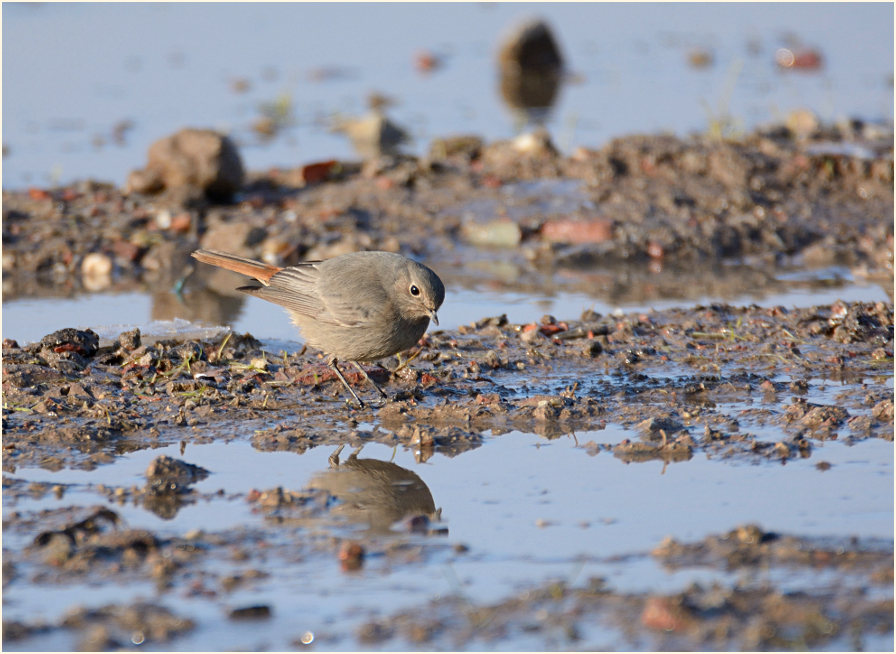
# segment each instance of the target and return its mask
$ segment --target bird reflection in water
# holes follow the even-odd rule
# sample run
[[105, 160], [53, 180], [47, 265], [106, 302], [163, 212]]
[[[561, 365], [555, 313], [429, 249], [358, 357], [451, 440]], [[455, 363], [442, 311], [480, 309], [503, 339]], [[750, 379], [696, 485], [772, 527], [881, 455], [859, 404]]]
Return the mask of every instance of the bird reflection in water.
[[[324, 490], [339, 500], [340, 504], [333, 509], [333, 514], [352, 522], [366, 525], [373, 532], [389, 532], [394, 524], [403, 520], [412, 530], [433, 533], [429, 528], [429, 521], [440, 521], [441, 509], [436, 509], [431, 492], [417, 474], [392, 462], [369, 458], [362, 459], [358, 457], [363, 445], [352, 452], [343, 463], [339, 457], [345, 445], [341, 445], [329, 458], [330, 468], [312, 476], [309, 487], [313, 489]], [[448, 531], [440, 528], [437, 533], [444, 534]]]

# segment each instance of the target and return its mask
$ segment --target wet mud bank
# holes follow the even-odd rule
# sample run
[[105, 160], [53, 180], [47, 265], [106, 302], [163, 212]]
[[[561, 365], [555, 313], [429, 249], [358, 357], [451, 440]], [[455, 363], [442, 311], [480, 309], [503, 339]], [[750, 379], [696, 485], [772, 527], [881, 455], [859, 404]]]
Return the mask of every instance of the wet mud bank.
[[[709, 277], [722, 264], [747, 264], [757, 284], [770, 266], [793, 264], [811, 267], [848, 266], [864, 276], [885, 280], [892, 277], [893, 223], [893, 156], [891, 131], [856, 123], [796, 137], [784, 127], [751, 134], [735, 142], [702, 137], [636, 136], [617, 139], [600, 149], [559, 154], [546, 134], [529, 134], [512, 141], [487, 144], [475, 136], [435, 140], [427, 157], [381, 156], [360, 163], [331, 161], [249, 175], [228, 205], [187, 183], [152, 194], [124, 191], [98, 182], [3, 193], [3, 280], [5, 297], [70, 294], [82, 291], [145, 289], [153, 291], [191, 285], [189, 252], [199, 246], [228, 251], [282, 265], [363, 249], [399, 250], [433, 263], [462, 261], [470, 267], [497, 260], [513, 267], [517, 285], [554, 271], [643, 261], [655, 270], [671, 266], [687, 276], [695, 263], [705, 267]], [[196, 288], [216, 287], [214, 280], [200, 279]]]
[[[891, 304], [840, 303], [807, 309], [749, 308], [722, 305], [621, 316], [603, 316], [590, 312], [571, 322], [545, 316], [540, 324], [512, 325], [502, 317], [486, 318], [455, 333], [432, 331], [403, 362], [395, 357], [369, 369], [372, 377], [386, 388], [390, 401], [379, 401], [356, 370], [345, 375], [371, 402], [365, 410], [348, 407], [341, 384], [318, 356], [269, 351], [250, 335], [225, 334], [213, 340], [141, 342], [139, 330], [123, 333], [117, 342], [102, 347], [92, 331], [62, 330], [23, 348], [13, 341], [4, 341], [4, 469], [14, 471], [18, 464], [88, 467], [111, 460], [110, 448], [121, 453], [165, 440], [209, 438], [243, 420], [270, 424], [254, 432], [253, 443], [261, 449], [303, 449], [345, 442], [344, 428], [352, 429], [347, 442], [361, 445], [365, 440], [418, 446], [423, 451], [459, 451], [478, 446], [481, 432], [526, 431], [552, 438], [612, 422], [639, 430], [644, 442], [619, 443], [613, 453], [629, 458], [689, 458], [696, 450], [723, 456], [761, 456], [779, 459], [811, 455], [812, 442], [835, 438], [892, 438], [893, 313]], [[835, 401], [822, 405], [807, 400], [817, 389], [835, 387]], [[780, 431], [781, 439], [767, 443], [750, 433], [751, 425]], [[750, 406], [730, 416], [725, 406], [744, 403]]]
[[[816, 571], [850, 566], [856, 574], [849, 586], [810, 594], [782, 592], [774, 587], [733, 587], [693, 585], [677, 594], [619, 593], [605, 578], [591, 578], [571, 588], [564, 580], [532, 589], [494, 604], [473, 607], [461, 597], [433, 601], [422, 611], [408, 611], [360, 626], [359, 639], [368, 646], [392, 642], [407, 642], [425, 648], [437, 643], [449, 647], [464, 648], [472, 641], [483, 647], [498, 644], [512, 633], [536, 635], [545, 642], [612, 652], [621, 643], [638, 650], [794, 650], [830, 647], [831, 642], [844, 642], [859, 650], [864, 644], [862, 633], [885, 633], [892, 629], [893, 599], [867, 597], [862, 588], [884, 591], [892, 581], [892, 551], [856, 550], [845, 553], [838, 547], [765, 531], [755, 525], [744, 525], [728, 533], [709, 536], [703, 542], [686, 544], [663, 542], [650, 554], [664, 565], [693, 566], [726, 564], [743, 572], [757, 566], [802, 568]], [[693, 560], [684, 552], [694, 552]]]
[[[418, 649], [819, 649], [893, 648], [893, 541], [831, 528], [829, 538], [761, 523], [777, 516], [777, 505], [750, 522], [728, 517], [746, 498], [733, 499], [721, 527], [701, 525], [699, 536], [631, 540], [624, 555], [605, 555], [601, 546], [616, 533], [583, 527], [581, 562], [609, 572], [547, 582], [530, 560], [554, 551], [527, 553], [498, 599], [466, 590], [476, 573], [443, 591], [446, 570], [503, 570], [504, 552], [456, 534], [463, 515], [444, 516], [427, 478], [440, 460], [451, 460], [458, 486], [483, 483], [462, 476], [497, 440], [537, 439], [536, 457], [549, 457], [552, 444], [569, 443], [578, 463], [611, 463], [631, 478], [651, 465], [667, 478], [680, 469], [735, 476], [746, 467], [764, 484], [769, 470], [816, 480], [849, 466], [836, 448], [893, 447], [893, 303], [844, 300], [810, 307], [702, 304], [652, 311], [533, 316], [526, 324], [478, 314], [456, 330], [431, 329], [411, 351], [364, 368], [389, 396], [384, 402], [350, 365], [343, 372], [368, 405], [357, 410], [317, 352], [286, 350], [243, 333], [158, 338], [133, 328], [107, 340], [88, 329], [64, 328], [29, 344], [4, 332], [3, 355], [4, 644], [7, 649], [225, 648]], [[617, 264], [652, 297], [692, 297], [690, 287], [720, 283], [726, 268], [736, 289], [772, 286], [778, 266], [842, 266], [892, 288], [893, 136], [858, 123], [800, 136], [774, 128], [733, 141], [659, 136], [631, 137], [562, 157], [543, 134], [489, 145], [474, 137], [440, 140], [427, 158], [379, 157], [362, 164], [332, 162], [250, 175], [228, 204], [187, 187], [151, 194], [88, 182], [65, 188], [3, 193], [3, 285], [5, 298], [138, 289], [162, 294], [212, 324], [224, 324], [240, 306], [233, 278], [194, 268], [188, 254], [197, 247], [220, 249], [281, 265], [363, 249], [401, 251], [434, 265], [453, 261], [466, 270], [450, 284], [480, 279], [528, 291], [556, 273]], [[597, 506], [619, 506], [623, 517], [644, 510], [626, 503], [618, 485], [584, 497], [590, 522], [603, 526]], [[320, 465], [279, 482], [268, 471], [282, 453], [290, 473], [310, 458]], [[185, 452], [227, 444], [230, 477], [211, 453], [188, 462]], [[615, 570], [648, 569], [663, 587], [625, 582]], [[880, 523], [874, 498], [855, 485], [856, 505]], [[612, 276], [582, 278], [585, 285], [622, 283]], [[142, 467], [125, 475], [105, 474], [135, 460]], [[672, 512], [683, 515], [700, 510], [682, 498]], [[535, 529], [557, 529], [548, 510]]]
[[[328, 469], [302, 488], [260, 487], [248, 493], [217, 491], [264, 518], [260, 525], [210, 532], [193, 529], [177, 536], [129, 526], [119, 518], [123, 507], [135, 505], [164, 518], [213, 498], [192, 488], [208, 471], [170, 456], [155, 457], [145, 473], [145, 485], [93, 486], [96, 504], [34, 512], [11, 510], [4, 519], [4, 577], [9, 594], [20, 584], [51, 588], [92, 580], [110, 584], [141, 583], [155, 589], [153, 601], [126, 605], [76, 606], [55, 622], [11, 621], [4, 625], [5, 642], [15, 645], [55, 634], [83, 649], [131, 647], [135, 638], [173, 647], [202, 623], [170, 602], [184, 594], [226, 604], [227, 621], [268, 621], [277, 601], [234, 607], [225, 600], [236, 589], [263, 585], [271, 574], [270, 561], [338, 561], [345, 573], [371, 566], [416, 566], [464, 559], [470, 545], [452, 540], [424, 483], [411, 470], [365, 458], [359, 448], [371, 443], [411, 448], [419, 462], [439, 454], [455, 458], [483, 446], [484, 438], [517, 430], [551, 439], [620, 424], [635, 436], [612, 443], [578, 442], [587, 456], [613, 457], [632, 465], [653, 461], [682, 466], [698, 457], [722, 464], [733, 459], [769, 466], [808, 458], [827, 470], [826, 443], [893, 439], [893, 308], [885, 303], [842, 303], [805, 309], [711, 306], [609, 317], [588, 312], [573, 321], [546, 316], [534, 324], [510, 325], [503, 317], [485, 318], [455, 332], [432, 332], [402, 363], [396, 357], [369, 371], [391, 397], [360, 410], [347, 404], [341, 384], [314, 355], [271, 352], [250, 335], [227, 334], [213, 339], [143, 342], [138, 330], [124, 333], [115, 342], [101, 343], [90, 331], [62, 330], [26, 347], [4, 341], [4, 498], [7, 503], [72, 492], [65, 484], [22, 483], [11, 477], [20, 468], [96, 470], [124, 453], [172, 445], [244, 438], [257, 451], [307, 453], [321, 446], [331, 450]], [[494, 646], [507, 637], [549, 648], [581, 646], [679, 649], [796, 648], [870, 644], [892, 635], [892, 543], [846, 538], [834, 543], [744, 526], [695, 544], [669, 539], [638, 555], [672, 569], [767, 570], [769, 566], [828, 572], [843, 583], [793, 594], [774, 584], [695, 584], [678, 593], [632, 593], [601, 579], [536, 587], [493, 604], [447, 597], [407, 610], [357, 621], [350, 635], [318, 633], [318, 642], [365, 648], [444, 647], [461, 649]], [[239, 560], [241, 572], [228, 575], [213, 566], [220, 561]], [[349, 379], [372, 396], [358, 373]]]

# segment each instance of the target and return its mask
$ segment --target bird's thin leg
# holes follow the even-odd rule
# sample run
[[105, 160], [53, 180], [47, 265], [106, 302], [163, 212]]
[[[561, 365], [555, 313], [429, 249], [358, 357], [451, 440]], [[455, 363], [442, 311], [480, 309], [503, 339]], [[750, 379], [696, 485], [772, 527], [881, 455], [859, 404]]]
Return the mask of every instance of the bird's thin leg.
[[351, 361], [357, 368], [361, 373], [366, 380], [379, 392], [382, 397], [388, 399], [387, 395], [372, 379], [368, 374], [357, 361]]
[[356, 402], [359, 408], [364, 408], [365, 404], [357, 395], [343, 375], [337, 366], [337, 361], [335, 357], [331, 357], [328, 361], [328, 366], [332, 369]]
[[330, 467], [337, 468], [339, 467], [339, 456], [342, 451], [344, 447], [344, 444], [341, 444], [336, 451], [331, 454], [328, 458], [328, 462]]

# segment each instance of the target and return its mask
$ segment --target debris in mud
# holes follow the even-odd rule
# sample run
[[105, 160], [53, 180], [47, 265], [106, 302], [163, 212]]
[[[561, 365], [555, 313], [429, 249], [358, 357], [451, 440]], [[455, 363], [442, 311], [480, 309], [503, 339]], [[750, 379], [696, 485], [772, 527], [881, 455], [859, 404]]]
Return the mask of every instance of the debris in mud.
[[823, 58], [821, 54], [817, 49], [811, 48], [798, 48], [780, 47], [775, 54], [775, 61], [779, 68], [806, 71], [816, 71], [823, 67]]
[[431, 648], [450, 647], [469, 642], [496, 643], [512, 634], [545, 632], [558, 649], [609, 650], [588, 639], [594, 625], [600, 625], [600, 634], [616, 633], [633, 648], [647, 650], [799, 649], [828, 647], [847, 642], [861, 649], [862, 635], [893, 633], [892, 600], [869, 595], [869, 585], [884, 591], [893, 578], [879, 572], [892, 566], [893, 548], [879, 550], [845, 542], [829, 548], [792, 536], [769, 533], [754, 525], [744, 525], [724, 535], [708, 537], [704, 543], [683, 546], [669, 539], [653, 552], [665, 562], [674, 560], [677, 567], [716, 566], [718, 559], [744, 570], [780, 565], [818, 570], [843, 565], [860, 576], [857, 581], [836, 588], [794, 593], [786, 592], [768, 584], [708, 585], [694, 584], [675, 594], [629, 593], [614, 590], [604, 579], [591, 578], [579, 587], [552, 581], [490, 605], [476, 605], [463, 598], [449, 597], [432, 600], [423, 610], [411, 609], [364, 622], [356, 634], [364, 644], [383, 647], [400, 638]]
[[[49, 566], [52, 571], [45, 573], [52, 578], [63, 578], [82, 575], [97, 566], [104, 566], [106, 574], [119, 574], [125, 571], [140, 568], [162, 546], [155, 536], [146, 530], [125, 528], [116, 512], [102, 506], [92, 510], [86, 517], [52, 529], [43, 531], [37, 535], [27, 553], [36, 555], [38, 560]], [[59, 513], [48, 513], [43, 516], [45, 520], [52, 522], [62, 519], [71, 520], [71, 514], [79, 515], [84, 510], [69, 510]]]
[[121, 333], [118, 338], [118, 344], [122, 351], [133, 351], [140, 347], [141, 343], [141, 334], [139, 329], [137, 328]]
[[[546, 316], [537, 330], [488, 319], [455, 335], [431, 335], [408, 373], [388, 374], [396, 359], [373, 373], [396, 399], [362, 411], [345, 408], [335, 381], [310, 374], [304, 356], [271, 357], [253, 337], [231, 334], [204, 341], [171, 340], [139, 345], [139, 334], [123, 334], [115, 346], [99, 349], [91, 333], [65, 329], [27, 347], [4, 347], [4, 467], [42, 461], [48, 454], [85, 467], [102, 463], [100, 444], [152, 437], [153, 430], [198, 426], [265, 415], [281, 420], [279, 427], [260, 430], [253, 438], [259, 448], [303, 451], [327, 442], [314, 431], [314, 424], [334, 425], [355, 416], [376, 415], [382, 428], [366, 435], [386, 444], [401, 442], [418, 447], [423, 458], [436, 451], [449, 455], [480, 446], [483, 432], [502, 433], [514, 429], [554, 437], [590, 428], [598, 422], [612, 422], [643, 431], [649, 442], [618, 444], [616, 453], [630, 461], [651, 459], [684, 460], [700, 450], [727, 456], [791, 457], [811, 454], [807, 439], [830, 439], [848, 431], [852, 438], [892, 438], [892, 400], [884, 386], [891, 372], [889, 360], [871, 356], [879, 347], [893, 348], [893, 308], [883, 303], [851, 303], [845, 311], [864, 325], [864, 340], [845, 343], [830, 331], [813, 328], [831, 314], [828, 307], [789, 310], [719, 306], [691, 311], [671, 310], [640, 316], [587, 318], [583, 321], [560, 321]], [[846, 384], [836, 405], [808, 401], [809, 378]], [[764, 444], [749, 433], [750, 425], [776, 425], [789, 435], [785, 442]], [[598, 334], [602, 354], [598, 358], [582, 357], [578, 335]], [[718, 407], [754, 398], [760, 403], [734, 416]], [[516, 334], [539, 333], [543, 340], [528, 344]], [[542, 374], [558, 382], [542, 384], [537, 381]], [[843, 367], [831, 369], [831, 360], [844, 361]], [[788, 391], [799, 393], [788, 405]]]
[[63, 371], [73, 371], [83, 369], [86, 365], [86, 358], [92, 357], [97, 352], [99, 341], [98, 335], [91, 330], [82, 331], [70, 328], [66, 328], [45, 336], [40, 342], [41, 352], [48, 361], [55, 363], [55, 367]]
[[830, 437], [836, 433], [836, 428], [842, 424], [849, 416], [849, 412], [841, 406], [825, 406], [813, 405], [807, 402], [802, 398], [794, 398], [794, 403], [787, 407], [785, 414], [785, 419], [794, 423], [799, 430], [815, 438], [824, 439]]
[[[112, 648], [166, 642], [195, 628], [190, 618], [162, 608], [170, 591], [206, 601], [229, 600], [218, 612], [234, 619], [269, 619], [277, 604], [242, 604], [235, 591], [256, 588], [268, 566], [317, 558], [348, 576], [476, 553], [476, 545], [448, 544], [433, 494], [418, 475], [393, 463], [360, 457], [365, 442], [413, 448], [416, 460], [459, 455], [513, 429], [551, 439], [617, 425], [643, 438], [579, 446], [589, 453], [610, 452], [627, 463], [738, 459], [778, 465], [818, 457], [828, 439], [892, 441], [893, 304], [855, 302], [796, 309], [716, 305], [607, 316], [588, 311], [576, 320], [545, 316], [524, 326], [503, 316], [483, 319], [457, 330], [430, 333], [411, 362], [386, 359], [377, 377], [393, 399], [359, 411], [345, 405], [336, 381], [313, 376], [320, 362], [304, 354], [273, 354], [251, 335], [223, 334], [204, 339], [172, 338], [151, 342], [134, 330], [101, 344], [90, 331], [62, 330], [28, 346], [3, 341], [3, 470], [36, 467], [52, 470], [101, 467], [122, 453], [163, 445], [243, 437], [259, 450], [302, 453], [324, 446], [332, 461], [304, 488], [269, 487], [234, 497], [259, 518], [252, 526], [207, 533], [197, 528], [180, 535], [127, 527], [116, 508], [73, 508], [5, 513], [4, 534], [25, 544], [4, 549], [5, 592], [27, 586], [41, 590], [68, 583], [149, 583], [159, 591], [158, 604], [73, 609], [68, 619], [5, 622], [4, 634], [10, 643], [30, 644], [71, 630], [73, 647]], [[559, 583], [537, 586], [487, 606], [448, 596], [394, 614], [364, 616], [351, 637], [366, 645], [446, 649], [496, 644], [515, 633], [568, 649], [613, 649], [589, 639], [595, 626], [620, 635], [615, 645], [648, 650], [830, 648], [877, 643], [892, 631], [892, 543], [802, 538], [745, 525], [695, 543], [663, 541], [651, 555], [669, 569], [704, 567], [737, 570], [750, 580], [756, 570], [778, 567], [808, 575], [829, 571], [836, 583], [795, 591], [769, 583], [694, 585], [676, 593], [623, 593], [596, 579], [580, 587]], [[158, 457], [149, 468], [145, 487], [89, 487], [109, 503], [140, 505], [167, 519], [186, 501], [205, 497], [191, 488], [207, 471], [171, 457]], [[45, 496], [67, 501], [76, 493], [4, 478], [4, 501], [12, 505]], [[340, 460], [343, 444], [356, 452]]]
[[754, 524], [747, 524], [738, 527], [725, 534], [708, 536], [698, 543], [684, 544], [670, 538], [663, 541], [652, 551], [652, 555], [661, 561], [663, 565], [672, 568], [701, 566], [716, 567], [721, 563], [728, 569], [747, 567], [776, 565], [828, 567], [863, 571], [867, 574], [877, 574], [877, 570], [893, 567], [893, 549], [856, 549], [855, 544], [835, 543], [821, 539], [816, 542], [803, 538], [767, 531]]

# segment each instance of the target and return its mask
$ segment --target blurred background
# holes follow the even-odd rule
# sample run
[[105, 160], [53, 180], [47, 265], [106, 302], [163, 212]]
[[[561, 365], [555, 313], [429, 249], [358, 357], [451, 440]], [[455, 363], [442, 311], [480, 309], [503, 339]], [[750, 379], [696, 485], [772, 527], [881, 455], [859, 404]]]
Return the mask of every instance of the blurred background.
[[[122, 186], [130, 172], [144, 165], [149, 144], [184, 127], [214, 128], [232, 136], [248, 171], [296, 167], [327, 160], [358, 160], [365, 155], [352, 131], [358, 116], [389, 116], [378, 132], [410, 154], [426, 154], [434, 138], [471, 133], [489, 142], [510, 138], [538, 123], [547, 127], [556, 146], [566, 155], [579, 147], [599, 148], [618, 136], [664, 132], [736, 137], [762, 125], [800, 121], [829, 124], [855, 119], [890, 126], [893, 119], [893, 7], [891, 3], [595, 4], [572, 3], [422, 4], [273, 3], [31, 4], [3, 3], [3, 189], [43, 188], [89, 178]], [[449, 283], [449, 297], [439, 317], [447, 328], [503, 312], [516, 323], [550, 313], [572, 318], [584, 310], [639, 310], [699, 301], [801, 305], [834, 301], [890, 299], [880, 286], [856, 280], [847, 268], [788, 272], [771, 291], [720, 293], [699, 270], [692, 283], [664, 284], [646, 268], [594, 273], [586, 279], [565, 275], [536, 287], [508, 288], [520, 269], [501, 270], [501, 253], [488, 271], [437, 268]], [[91, 326], [110, 336], [125, 327], [189, 315], [182, 301], [166, 288], [157, 292], [95, 293], [69, 297], [20, 297], [4, 302], [4, 331], [26, 342], [65, 326]], [[235, 329], [293, 342], [296, 333], [278, 307], [251, 299], [248, 313], [241, 299], [225, 312]], [[576, 188], [558, 183], [515, 190], [526, 203], [543, 196], [574, 211], [583, 201]], [[535, 87], [506, 74], [511, 58], [531, 57], [534, 69], [545, 71]], [[512, 51], [522, 43], [535, 43], [534, 51]], [[690, 289], [683, 298], [662, 288]], [[734, 270], [749, 288], [759, 287]]]
[[552, 30], [567, 71], [548, 122], [555, 144], [566, 153], [577, 146], [597, 148], [613, 137], [630, 133], [736, 131], [783, 120], [796, 109], [809, 109], [824, 123], [855, 117], [870, 121], [893, 121], [893, 7], [891, 3], [593, 4], [577, 3], [383, 4], [303, 3], [3, 4], [3, 188], [43, 186], [90, 178], [123, 184], [128, 172], [142, 165], [150, 143], [185, 126], [212, 127], [233, 135], [249, 171], [355, 156], [348, 138], [330, 129], [340, 118], [366, 113], [371, 93], [389, 99], [388, 115], [409, 134], [408, 152], [424, 153], [433, 138], [468, 132], [490, 140], [512, 136], [519, 125], [500, 93], [496, 59], [501, 41], [524, 19], [540, 16]]

